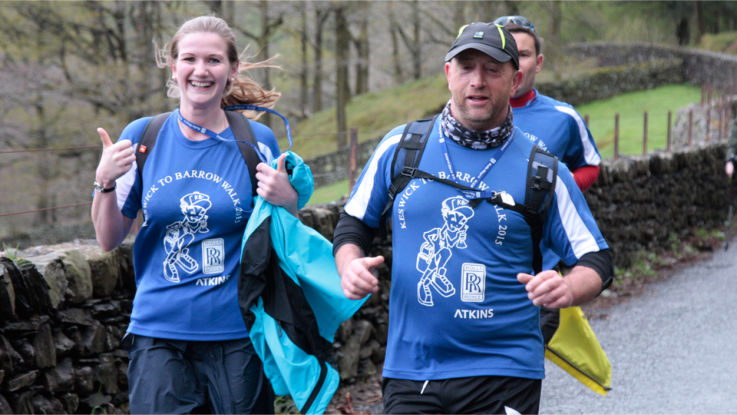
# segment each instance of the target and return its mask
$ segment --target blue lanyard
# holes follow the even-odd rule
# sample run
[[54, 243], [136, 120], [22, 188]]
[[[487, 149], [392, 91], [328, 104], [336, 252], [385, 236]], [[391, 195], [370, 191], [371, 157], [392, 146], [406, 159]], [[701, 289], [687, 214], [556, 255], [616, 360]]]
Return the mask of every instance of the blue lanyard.
[[275, 110], [269, 108], [248, 104], [239, 104], [237, 105], [231, 105], [223, 107], [224, 110], [229, 110], [234, 111], [241, 110], [264, 111], [275, 115], [281, 118], [285, 124], [285, 128], [289, 144], [288, 151], [293, 145], [293, 141], [291, 133], [290, 125], [286, 117], [281, 114]]
[[[489, 162], [485, 166], [471, 182], [469, 187], [475, 187], [489, 172], [506, 150], [512, 140], [512, 135], [496, 150], [490, 158]], [[446, 141], [447, 139], [442, 124], [440, 126], [440, 136], [439, 140], [451, 179], [451, 180], [456, 181], [456, 173], [452, 163], [450, 157]], [[479, 198], [488, 198], [492, 196], [493, 192], [489, 189], [486, 190], [473, 192], [469, 191], [462, 191], [467, 197], [472, 199]]]
[[[274, 110], [264, 107], [247, 104], [240, 104], [238, 105], [232, 105], [223, 107], [224, 110], [232, 110], [230, 111], [241, 110], [265, 111], [279, 116], [284, 122], [286, 127], [286, 131], [289, 143], [289, 148], [291, 148], [293, 144], [289, 122], [283, 115]], [[192, 122], [183, 117], [180, 111], [177, 112], [179, 121], [191, 129], [208, 136], [209, 137], [223, 141], [230, 141], [217, 133], [213, 131]], [[235, 141], [249, 145], [255, 150], [259, 158], [262, 162], [267, 163], [266, 159], [257, 146], [250, 142], [236, 139]]]

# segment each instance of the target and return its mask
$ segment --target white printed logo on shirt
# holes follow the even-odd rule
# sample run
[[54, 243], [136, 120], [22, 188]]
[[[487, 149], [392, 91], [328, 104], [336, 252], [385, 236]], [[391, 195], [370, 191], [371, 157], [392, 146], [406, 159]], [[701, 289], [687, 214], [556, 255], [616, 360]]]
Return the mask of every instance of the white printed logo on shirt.
[[[454, 196], [444, 200], [441, 204], [441, 211], [444, 222], [443, 227], [437, 227], [423, 233], [424, 241], [420, 247], [416, 262], [416, 268], [422, 275], [417, 286], [418, 302], [425, 306], [434, 306], [433, 291], [444, 297], [449, 297], [455, 294], [456, 289], [446, 276], [447, 271], [446, 265], [452, 256], [452, 248], [463, 249], [467, 248], [466, 242], [468, 226], [467, 222], [473, 217], [474, 213], [467, 200], [460, 196]], [[471, 277], [469, 288], [478, 289], [478, 285], [474, 285], [477, 274]]]
[[[194, 241], [196, 233], [205, 233], [209, 232], [207, 221], [208, 217], [206, 213], [213, 206], [209, 196], [200, 192], [196, 191], [183, 196], [180, 200], [180, 209], [183, 215], [183, 219], [169, 224], [163, 242], [166, 255], [163, 265], [164, 276], [168, 281], [176, 283], [181, 282], [180, 271], [191, 274], [198, 270], [199, 266], [189, 252], [189, 245]], [[215, 266], [219, 266], [215, 260]]]
[[225, 251], [223, 238], [216, 238], [202, 241], [202, 250], [203, 272], [205, 274], [218, 274], [224, 272], [224, 261]]
[[486, 268], [483, 264], [468, 263], [464, 263], [462, 267], [461, 282], [461, 300], [464, 302], [483, 302], [485, 294]]

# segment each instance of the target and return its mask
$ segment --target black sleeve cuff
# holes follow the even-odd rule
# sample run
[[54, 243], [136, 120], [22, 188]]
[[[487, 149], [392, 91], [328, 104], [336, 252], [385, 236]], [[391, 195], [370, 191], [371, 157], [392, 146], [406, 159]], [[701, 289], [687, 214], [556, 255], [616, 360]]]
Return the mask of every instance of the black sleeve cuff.
[[613, 278], [613, 256], [610, 249], [606, 249], [601, 251], [593, 252], [588, 253], [582, 256], [576, 264], [577, 265], [585, 266], [594, 269], [598, 274], [602, 281], [602, 291], [609, 287], [611, 285]]
[[373, 240], [376, 230], [370, 227], [360, 220], [342, 211], [334, 232], [333, 243], [333, 255], [343, 245], [347, 243], [352, 243], [359, 246], [365, 254], [368, 254], [371, 248]]

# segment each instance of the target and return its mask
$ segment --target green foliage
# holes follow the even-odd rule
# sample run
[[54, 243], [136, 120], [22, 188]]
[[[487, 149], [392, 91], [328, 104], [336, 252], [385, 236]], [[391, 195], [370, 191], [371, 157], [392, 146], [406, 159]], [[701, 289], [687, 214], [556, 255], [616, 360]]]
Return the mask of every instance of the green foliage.
[[30, 264], [30, 262], [19, 255], [18, 250], [19, 248], [17, 244], [15, 247], [10, 247], [3, 243], [3, 249], [5, 257], [9, 259], [19, 268]]
[[668, 268], [681, 261], [685, 261], [695, 258], [699, 252], [711, 250], [726, 239], [725, 231], [718, 229], [710, 229], [696, 228], [691, 231], [691, 237], [685, 239], [674, 233], [670, 234], [666, 245], [658, 251], [640, 251], [630, 267], [626, 268], [615, 267], [613, 288], [620, 288], [631, 282], [640, 283], [657, 277], [659, 270]]
[[638, 260], [634, 261], [632, 265], [628, 268], [619, 272], [616, 276], [623, 279], [640, 279], [638, 280], [655, 278], [657, 274], [655, 267], [654, 259], [656, 258], [654, 254], [645, 252], [640, 252]]
[[698, 46], [698, 48], [718, 52], [737, 54], [737, 31], [732, 31], [728, 32], [725, 32], [713, 34], [705, 34], [702, 38]]
[[723, 241], [726, 237], [723, 231], [717, 229], [713, 230], [709, 230], [701, 228], [697, 228], [694, 233], [696, 238], [704, 240], [705, 239], [715, 239]]

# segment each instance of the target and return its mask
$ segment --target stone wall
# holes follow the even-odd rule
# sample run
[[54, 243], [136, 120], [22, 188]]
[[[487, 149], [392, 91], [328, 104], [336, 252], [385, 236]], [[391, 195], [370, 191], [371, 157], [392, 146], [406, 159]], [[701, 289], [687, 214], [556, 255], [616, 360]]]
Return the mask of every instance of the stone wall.
[[683, 59], [678, 58], [663, 58], [640, 62], [624, 62], [618, 65], [603, 66], [590, 72], [578, 77], [555, 82], [536, 82], [536, 87], [541, 93], [551, 96], [575, 106], [589, 102], [609, 98], [627, 92], [646, 90], [669, 84], [680, 84], [687, 81], [684, 71]]
[[721, 93], [734, 90], [737, 79], [737, 56], [682, 47], [674, 47], [652, 44], [640, 43], [591, 42], [572, 45], [568, 50], [583, 57], [590, 58], [597, 58], [600, 66], [617, 66], [641, 63], [656, 60], [667, 60], [678, 59], [682, 61], [682, 68], [684, 79], [696, 85], [706, 85], [718, 87]]
[[118, 347], [129, 322], [132, 295], [135, 289], [129, 243], [110, 253], [105, 253], [92, 241], [33, 248], [23, 252], [21, 260], [6, 252], [0, 259], [0, 413], [92, 413], [98, 411], [113, 413], [127, 410], [127, 353]]

